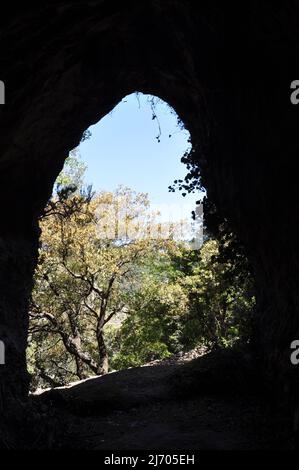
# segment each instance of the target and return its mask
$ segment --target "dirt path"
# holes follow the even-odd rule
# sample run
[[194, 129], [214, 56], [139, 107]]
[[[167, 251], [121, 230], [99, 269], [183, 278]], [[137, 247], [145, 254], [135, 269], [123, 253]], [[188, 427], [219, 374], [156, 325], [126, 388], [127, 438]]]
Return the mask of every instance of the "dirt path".
[[49, 407], [59, 418], [59, 446], [65, 448], [88, 449], [143, 449], [147, 450], [172, 449], [220, 450], [225, 449], [261, 449], [273, 447], [269, 419], [263, 402], [256, 392], [248, 358], [224, 352], [219, 355], [209, 354], [191, 361], [174, 361], [170, 363], [131, 369], [84, 381], [68, 387], [48, 391], [34, 398], [44, 406]]

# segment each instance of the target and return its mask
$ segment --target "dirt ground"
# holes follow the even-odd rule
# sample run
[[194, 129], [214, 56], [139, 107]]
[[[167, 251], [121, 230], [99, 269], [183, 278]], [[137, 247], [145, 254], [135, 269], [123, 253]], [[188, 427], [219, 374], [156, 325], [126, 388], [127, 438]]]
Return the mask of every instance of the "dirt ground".
[[[185, 357], [179, 356], [160, 363], [155, 362], [140, 368], [134, 368], [83, 381], [66, 387], [46, 391], [32, 398], [45, 413], [50, 413], [57, 423], [53, 446], [59, 448], [77, 449], [130, 450], [188, 449], [199, 450], [238, 450], [269, 449], [278, 447], [268, 402], [260, 395], [257, 380], [248, 355], [228, 351], [206, 354], [203, 350]], [[281, 448], [287, 445], [279, 443]]]

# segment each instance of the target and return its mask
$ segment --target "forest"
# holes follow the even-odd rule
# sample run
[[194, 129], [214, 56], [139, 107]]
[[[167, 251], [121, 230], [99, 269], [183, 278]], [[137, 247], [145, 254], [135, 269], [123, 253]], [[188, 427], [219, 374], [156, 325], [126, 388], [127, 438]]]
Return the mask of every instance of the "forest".
[[[157, 215], [149, 210], [150, 202], [147, 193], [138, 193], [132, 188], [120, 186], [113, 191], [95, 192], [84, 184], [85, 165], [80, 158], [80, 152], [76, 148], [67, 159], [63, 170], [56, 181], [53, 194], [40, 218], [41, 237], [38, 263], [35, 275], [35, 284], [30, 303], [30, 322], [27, 355], [28, 367], [31, 378], [31, 390], [60, 386], [79, 380], [164, 359], [199, 348], [209, 351], [219, 348], [229, 348], [237, 344], [247, 344], [250, 338], [255, 306], [254, 282], [248, 265], [240, 249], [237, 254], [235, 239], [227, 229], [219, 230], [217, 235], [205, 230], [201, 249], [194, 249], [193, 239], [176, 235], [184, 232], [184, 220], [176, 224], [159, 222]], [[191, 189], [180, 181], [181, 190]]]

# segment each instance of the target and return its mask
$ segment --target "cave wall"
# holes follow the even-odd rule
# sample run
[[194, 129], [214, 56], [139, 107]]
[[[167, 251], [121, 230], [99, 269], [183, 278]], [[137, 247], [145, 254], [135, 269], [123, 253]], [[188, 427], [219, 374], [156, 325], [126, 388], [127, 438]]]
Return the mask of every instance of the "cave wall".
[[215, 202], [222, 215], [227, 218], [244, 243], [255, 272], [257, 282], [259, 310], [256, 319], [255, 343], [260, 366], [279, 403], [293, 410], [298, 400], [298, 369], [290, 364], [290, 342], [299, 337], [298, 294], [298, 224], [296, 166], [299, 142], [296, 133], [299, 110], [290, 103], [290, 82], [299, 77], [298, 32], [299, 9], [296, 2], [288, 1], [282, 3], [253, 1], [239, 7], [213, 1], [202, 2], [195, 12], [194, 2], [183, 0], [118, 1], [98, 0], [81, 2], [67, 0], [17, 7], [13, 1], [0, 20], [0, 78], [5, 84], [7, 104], [0, 106], [0, 188], [1, 214], [0, 237], [0, 339], [5, 341], [7, 352], [6, 366], [0, 366], [2, 412], [14, 414], [13, 400], [25, 401], [28, 388], [28, 377], [25, 366], [25, 350], [27, 322], [27, 300], [32, 284], [32, 273], [36, 260], [38, 241], [37, 219], [51, 193], [53, 184], [68, 152], [78, 144], [83, 131], [109, 112], [126, 95], [134, 91], [155, 94], [172, 105], [190, 131], [209, 198]]

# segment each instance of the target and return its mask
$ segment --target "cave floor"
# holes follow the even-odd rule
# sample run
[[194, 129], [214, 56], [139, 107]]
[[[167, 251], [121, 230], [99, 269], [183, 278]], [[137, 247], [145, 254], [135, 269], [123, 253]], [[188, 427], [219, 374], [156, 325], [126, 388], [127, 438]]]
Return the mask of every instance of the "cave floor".
[[270, 447], [259, 430], [259, 436], [251, 421], [256, 411], [256, 404], [232, 400], [216, 400], [208, 396], [200, 399], [181, 402], [156, 403], [126, 411], [118, 410], [104, 417], [79, 417], [69, 416], [66, 420], [66, 433], [61, 443], [63, 448], [89, 449], [157, 450], [161, 449], [230, 450], [262, 449]]
[[56, 424], [53, 447], [72, 449], [133, 450], [157, 450], [161, 449], [176, 450], [247, 450], [276, 448], [278, 443], [274, 440], [270, 413], [263, 398], [257, 394], [252, 382], [254, 380], [249, 367], [229, 352], [221, 355], [208, 354], [184, 364], [157, 364], [144, 367], [134, 368], [83, 381], [67, 387], [50, 390], [32, 398], [48, 413], [51, 409], [51, 414]]

